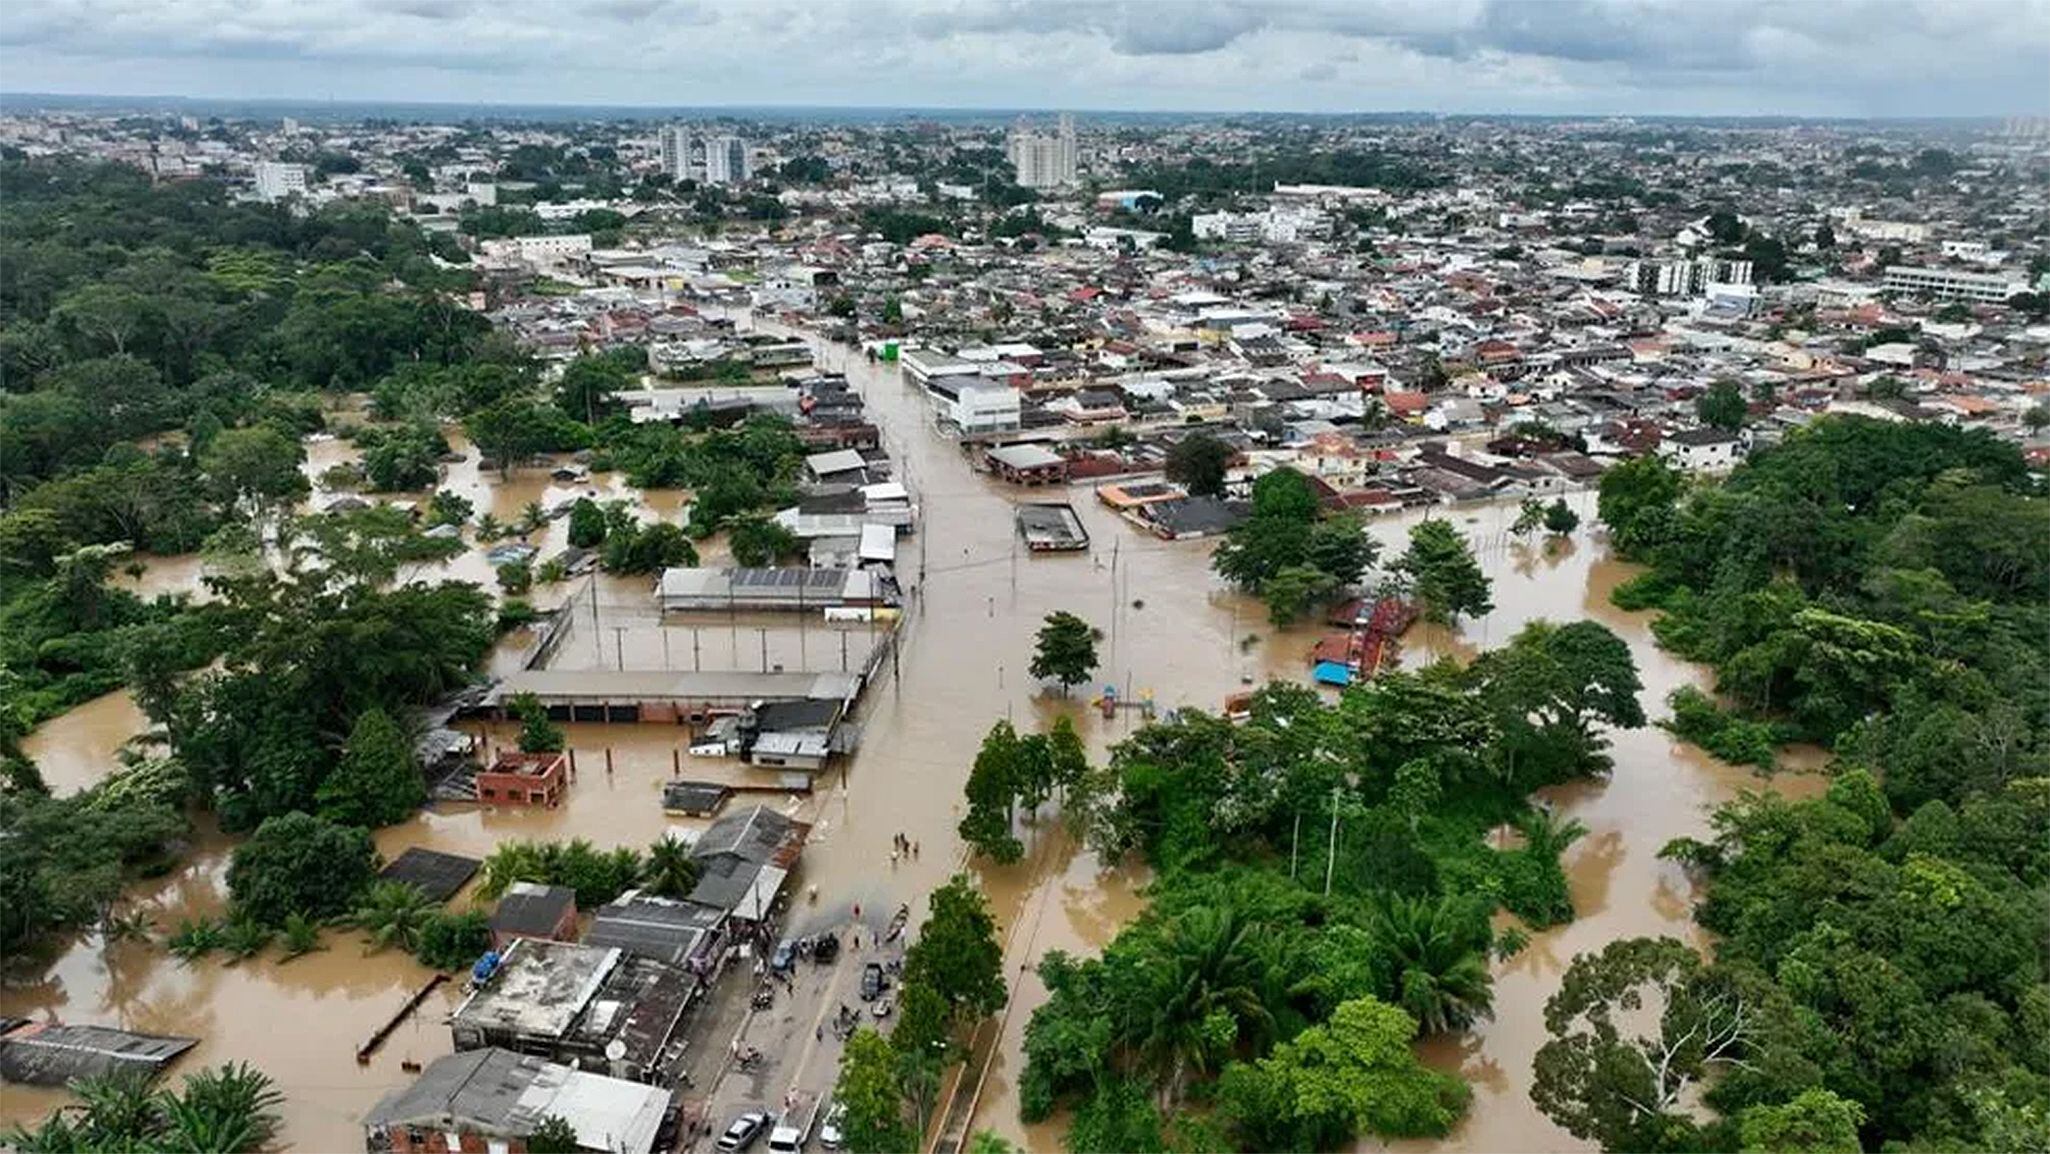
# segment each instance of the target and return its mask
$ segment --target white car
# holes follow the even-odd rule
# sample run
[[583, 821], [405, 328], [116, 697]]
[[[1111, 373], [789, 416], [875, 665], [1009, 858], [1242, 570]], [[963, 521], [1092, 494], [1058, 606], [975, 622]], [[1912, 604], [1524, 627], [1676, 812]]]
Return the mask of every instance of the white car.
[[844, 1105], [836, 1101], [830, 1105], [823, 1118], [818, 1133], [819, 1144], [824, 1150], [835, 1151], [841, 1148], [843, 1136], [841, 1127], [845, 1112]]

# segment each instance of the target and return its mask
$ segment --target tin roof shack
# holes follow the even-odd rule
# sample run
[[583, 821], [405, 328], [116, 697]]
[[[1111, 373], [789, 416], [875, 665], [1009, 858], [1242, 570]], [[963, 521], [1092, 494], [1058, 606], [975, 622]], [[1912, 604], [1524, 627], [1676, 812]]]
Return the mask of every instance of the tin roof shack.
[[450, 1020], [454, 1046], [459, 1052], [494, 1046], [639, 1082], [657, 1082], [668, 1077], [669, 1050], [681, 1016], [696, 994], [698, 979], [677, 967], [619, 949], [521, 938], [508, 948], [498, 969], [459, 1006]]
[[568, 781], [568, 756], [560, 751], [530, 753], [508, 750], [499, 752], [491, 766], [475, 774], [479, 801], [555, 808], [561, 801]]
[[527, 1140], [545, 1117], [560, 1117], [572, 1127], [583, 1150], [650, 1154], [671, 1100], [671, 1091], [582, 1071], [494, 1047], [441, 1057], [427, 1067], [412, 1085], [386, 1094], [363, 1119], [367, 1151], [400, 1154], [477, 1150], [524, 1154]]
[[481, 860], [412, 846], [379, 872], [380, 879], [412, 884], [433, 901], [445, 902], [459, 892], [480, 867]]
[[844, 712], [844, 703], [828, 700], [808, 700], [765, 703], [758, 706], [742, 719], [748, 760], [758, 766], [814, 771], [823, 768], [832, 751], [834, 734]]
[[701, 872], [689, 901], [720, 909], [741, 920], [760, 921], [766, 916], [786, 878], [799, 859], [811, 826], [758, 805], [729, 812], [712, 823], [691, 849]]
[[633, 954], [679, 966], [701, 977], [710, 972], [724, 934], [725, 911], [685, 900], [662, 898], [635, 892], [599, 908], [584, 938], [584, 945], [619, 948]]
[[519, 939], [566, 941], [574, 940], [578, 913], [574, 890], [567, 887], [515, 881], [509, 888], [491, 917], [489, 925], [494, 949], [504, 952]]
[[63, 1086], [81, 1077], [136, 1072], [151, 1080], [180, 1055], [197, 1044], [197, 1039], [146, 1035], [104, 1026], [59, 1024], [12, 1018], [0, 1020], [0, 1082], [28, 1085]]

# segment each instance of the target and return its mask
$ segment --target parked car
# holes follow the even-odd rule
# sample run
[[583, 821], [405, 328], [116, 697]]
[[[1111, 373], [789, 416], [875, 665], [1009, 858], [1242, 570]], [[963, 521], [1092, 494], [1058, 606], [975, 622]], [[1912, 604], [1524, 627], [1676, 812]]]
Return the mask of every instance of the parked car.
[[860, 998], [865, 1001], [872, 1001], [880, 995], [888, 984], [881, 964], [871, 961], [864, 965], [860, 981]]
[[818, 1140], [821, 1147], [829, 1151], [836, 1151], [841, 1148], [843, 1140], [842, 1125], [846, 1111], [844, 1104], [834, 1100], [829, 1106], [824, 1115], [818, 1131]]
[[837, 934], [829, 932], [819, 935], [814, 941], [812, 955], [813, 961], [819, 964], [831, 964], [836, 961], [840, 952], [841, 944]]
[[783, 973], [791, 971], [795, 967], [797, 953], [796, 944], [793, 940], [786, 939], [775, 947], [770, 960], [770, 966], [774, 972]]
[[759, 1111], [749, 1111], [735, 1118], [716, 1143], [717, 1149], [732, 1154], [749, 1149], [761, 1136], [767, 1127], [769, 1119], [766, 1113]]

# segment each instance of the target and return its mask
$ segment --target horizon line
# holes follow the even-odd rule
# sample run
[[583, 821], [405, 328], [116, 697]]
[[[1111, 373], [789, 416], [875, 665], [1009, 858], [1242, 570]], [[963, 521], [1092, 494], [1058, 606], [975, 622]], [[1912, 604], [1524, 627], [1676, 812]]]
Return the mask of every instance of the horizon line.
[[1450, 120], [1456, 119], [1742, 121], [1897, 123], [1901, 124], [1989, 122], [2043, 117], [2031, 112], [1922, 114], [1917, 116], [1795, 113], [1554, 112], [1470, 111], [1458, 112], [1395, 108], [1324, 111], [1279, 108], [1199, 109], [1143, 108], [1083, 108], [1074, 106], [756, 103], [722, 104], [418, 99], [385, 97], [196, 95], [180, 93], [21, 92], [0, 90], [0, 112], [11, 102], [53, 99], [69, 101], [210, 103], [387, 106], [463, 109], [629, 110], [655, 112], [668, 110], [731, 111], [994, 114], [1011, 113], [1070, 113], [1077, 116], [1160, 116], [1183, 117], [1291, 116], [1322, 118], [1391, 117]]

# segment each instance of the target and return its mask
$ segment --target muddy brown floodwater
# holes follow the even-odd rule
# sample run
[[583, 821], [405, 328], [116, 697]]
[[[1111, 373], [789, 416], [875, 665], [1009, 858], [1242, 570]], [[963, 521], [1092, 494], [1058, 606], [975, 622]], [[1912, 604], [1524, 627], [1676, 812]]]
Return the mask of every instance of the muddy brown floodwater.
[[[900, 901], [922, 916], [922, 896], [960, 867], [973, 870], [1004, 924], [1015, 993], [973, 1123], [1043, 1150], [1058, 1149], [1058, 1129], [1020, 1125], [1015, 1094], [1023, 1026], [1046, 994], [1029, 970], [1049, 949], [1094, 952], [1142, 909], [1143, 871], [1099, 863], [1046, 820], [1030, 834], [1027, 860], [1011, 867], [966, 866], [956, 831], [967, 767], [992, 720], [1007, 716], [1023, 729], [1068, 713], [1098, 756], [1139, 722], [1134, 710], [1107, 721], [1086, 706], [1087, 687], [1068, 700], [1043, 690], [1026, 673], [1037, 623], [1053, 609], [1076, 611], [1104, 631], [1102, 678], [1160, 705], [1215, 709], [1234, 688], [1273, 677], [1304, 679], [1315, 626], [1276, 632], [1258, 603], [1222, 590], [1208, 570], [1210, 544], [1163, 542], [1138, 532], [1097, 504], [1087, 489], [1016, 491], [974, 472], [956, 447], [931, 432], [924, 398], [893, 369], [821, 343], [821, 363], [845, 370], [863, 394], [923, 512], [920, 533], [900, 546], [900, 577], [917, 591], [903, 626], [902, 666], [885, 665], [862, 705], [863, 746], [844, 771], [827, 774], [813, 797], [784, 806], [818, 823], [796, 884], [819, 894], [794, 906], [791, 933], [847, 916], [855, 904], [878, 925]], [[0, 994], [0, 1014], [47, 1015], [205, 1037], [179, 1071], [234, 1058], [270, 1071], [287, 1096], [285, 1140], [299, 1150], [351, 1150], [361, 1143], [356, 1120], [381, 1092], [409, 1080], [399, 1062], [429, 1060], [450, 1048], [443, 1020], [456, 994], [433, 998], [365, 1068], [354, 1064], [353, 1047], [427, 975], [402, 954], [365, 954], [361, 940], [340, 934], [324, 953], [291, 962], [183, 965], [151, 946], [79, 940], [40, 976]], [[1474, 1112], [1445, 1149], [1579, 1150], [1583, 1146], [1537, 1114], [1526, 1095], [1531, 1057], [1543, 1038], [1542, 1005], [1570, 957], [1621, 936], [1666, 932], [1694, 939], [1686, 876], [1653, 856], [1669, 837], [1704, 832], [1710, 807], [1759, 782], [1648, 729], [1616, 737], [1611, 780], [1558, 792], [1551, 800], [1591, 830], [1566, 860], [1579, 920], [1541, 935], [1497, 972], [1497, 1019], [1427, 1055], [1475, 1082]], [[416, 843], [478, 855], [510, 838], [584, 836], [603, 846], [643, 846], [667, 830], [699, 825], [662, 814], [658, 793], [686, 736], [665, 726], [570, 726], [582, 770], [564, 808], [544, 813], [449, 806], [378, 834], [387, 856]], [[1449, 513], [1476, 540], [1495, 585], [1496, 611], [1457, 632], [1412, 635], [1411, 660], [1497, 644], [1530, 619], [1595, 617], [1630, 642], [1655, 713], [1669, 689], [1704, 677], [1654, 647], [1643, 616], [1614, 609], [1607, 593], [1629, 574], [1586, 529], [1553, 554], [1509, 541], [1510, 508], [1488, 507]], [[187, 867], [133, 895], [163, 926], [219, 906], [227, 840], [208, 835]], [[1010, 513], [1014, 500], [1071, 498], [1093, 538], [1088, 554], [1033, 557], [1016, 545]], [[116, 706], [96, 702], [100, 723], [58, 719], [33, 738], [45, 761], [89, 767], [125, 723]], [[523, 471], [505, 485], [471, 467], [465, 479], [480, 507], [508, 520], [530, 499], [550, 504], [581, 491]], [[60, 1093], [10, 1093], [1, 1115], [27, 1117], [62, 1099]], [[572, 664], [588, 668], [619, 657], [607, 622]], [[740, 622], [719, 641], [720, 657], [759, 661]], [[1371, 530], [1391, 554], [1418, 514], [1374, 522]], [[645, 584], [602, 586], [600, 604], [645, 597]], [[900, 832], [920, 844], [918, 857], [892, 863], [892, 836]], [[730, 763], [690, 764], [685, 774], [732, 775]], [[1809, 789], [1815, 778], [1781, 776], [1775, 787]], [[653, 515], [673, 516], [675, 495], [660, 494]], [[451, 566], [458, 576], [489, 579], [466, 561]], [[626, 661], [653, 651], [629, 636]], [[1592, 524], [1591, 497], [1572, 498]]]

